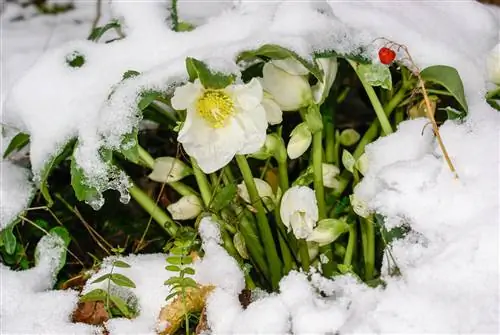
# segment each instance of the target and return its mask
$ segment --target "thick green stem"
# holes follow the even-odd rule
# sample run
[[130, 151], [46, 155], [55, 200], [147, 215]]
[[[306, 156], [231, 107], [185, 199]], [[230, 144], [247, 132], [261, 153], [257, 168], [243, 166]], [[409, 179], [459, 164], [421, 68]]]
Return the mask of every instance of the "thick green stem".
[[191, 161], [194, 175], [198, 185], [204, 205], [208, 208], [210, 204], [211, 200], [211, 187], [206, 175], [205, 175], [196, 162], [194, 158], [191, 158]]
[[322, 157], [322, 133], [323, 132], [319, 131], [313, 134], [312, 153], [312, 159], [314, 179], [313, 181], [319, 213], [319, 220], [325, 219], [326, 217], [325, 197], [324, 193], [323, 176], [322, 166], [323, 162]]
[[287, 275], [293, 268], [294, 263], [292, 255], [288, 245], [285, 239], [282, 235], [282, 234], [278, 233], [278, 236], [281, 253], [283, 260], [284, 267], [283, 271], [283, 275]]
[[259, 233], [264, 246], [271, 276], [271, 282], [273, 289], [276, 289], [281, 278], [281, 262], [279, 258], [275, 242], [273, 238], [272, 232], [266, 216], [265, 210], [257, 190], [250, 167], [246, 159], [243, 155], [236, 155], [236, 160], [243, 177], [246, 186], [252, 203], [257, 211], [256, 215], [257, 219]]
[[150, 197], [134, 184], [128, 190], [130, 194], [139, 205], [150, 214], [153, 219], [172, 237], [176, 235], [178, 227], [174, 221], [160, 208], [156, 204]]
[[329, 278], [333, 276], [334, 270], [335, 268], [333, 260], [333, 254], [332, 247], [329, 243], [329, 245], [322, 246], [319, 248], [320, 254], [322, 254], [327, 258], [327, 262], [322, 264], [323, 277]]
[[375, 234], [373, 224], [371, 220], [361, 219], [360, 224], [363, 250], [363, 254], [365, 267], [365, 280], [369, 280], [373, 279], [374, 272], [375, 254]]
[[195, 191], [195, 190], [181, 182], [171, 182], [167, 184], [178, 193], [183, 196], [185, 196], [194, 195], [199, 196], [198, 192]]
[[153, 169], [155, 161], [155, 159], [143, 148], [139, 145], [138, 146], [138, 151], [140, 159], [151, 169]]
[[383, 132], [387, 135], [392, 133], [393, 131], [390, 123], [379, 99], [378, 98], [376, 93], [372, 86], [366, 82], [365, 78], [358, 71], [358, 66], [359, 64], [354, 61], [348, 59], [348, 61], [355, 71], [367, 94], [376, 114], [379, 121], [381, 125]]
[[289, 187], [288, 170], [287, 162], [286, 160], [282, 162], [278, 162], [278, 173], [279, 183], [281, 190], [282, 194], [283, 193], [287, 191]]
[[349, 225], [349, 235], [348, 242], [344, 258], [343, 264], [346, 266], [350, 266], [352, 263], [353, 256], [356, 244], [356, 238], [357, 240], [356, 233], [356, 228], [354, 224]]
[[306, 240], [302, 239], [298, 241], [299, 245], [299, 251], [302, 268], [305, 272], [308, 272], [310, 268], [310, 262], [308, 248]]
[[261, 243], [258, 236], [254, 230], [253, 223], [245, 214], [241, 218], [239, 226], [241, 232], [245, 240], [245, 244], [253, 262], [255, 262], [257, 269], [263, 274], [266, 279], [270, 282], [270, 273], [265, 258], [265, 253]]

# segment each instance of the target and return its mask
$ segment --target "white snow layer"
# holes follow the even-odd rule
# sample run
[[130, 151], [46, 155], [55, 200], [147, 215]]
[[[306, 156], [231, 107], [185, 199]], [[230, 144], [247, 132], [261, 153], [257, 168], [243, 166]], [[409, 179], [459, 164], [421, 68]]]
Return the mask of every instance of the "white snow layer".
[[[310, 282], [304, 274], [294, 272], [282, 280], [279, 293], [263, 296], [243, 311], [236, 294], [242, 287], [242, 274], [214, 239], [205, 241], [208, 253], [197, 273], [198, 280], [219, 285], [207, 302], [208, 319], [214, 333], [359, 333], [499, 333], [499, 261], [498, 257], [500, 120], [498, 114], [485, 103], [485, 57], [498, 40], [498, 19], [490, 9], [473, 1], [447, 2], [412, 1], [388, 2], [359, 1], [343, 2], [265, 2], [243, 1], [221, 3], [221, 12], [212, 9], [209, 19], [187, 1], [181, 1], [182, 8], [201, 24], [194, 32], [175, 34], [159, 21], [159, 4], [115, 3], [115, 12], [125, 18], [127, 39], [107, 45], [79, 41], [66, 44], [47, 53], [13, 88], [6, 113], [9, 121], [32, 135], [31, 157], [35, 174], [46, 160], [68, 137], [79, 136], [80, 146], [77, 158], [89, 174], [95, 169], [94, 178], [105, 172], [95, 154], [99, 145], [117, 146], [122, 134], [128, 132], [137, 122], [133, 105], [140, 87], [167, 88], [169, 84], [185, 79], [184, 59], [187, 55], [202, 58], [223, 58], [230, 63], [237, 51], [274, 41], [304, 54], [313, 49], [330, 46], [339, 51], [349, 51], [378, 37], [385, 37], [407, 45], [420, 67], [442, 64], [456, 67], [464, 82], [470, 113], [465, 123], [448, 122], [441, 127], [442, 136], [459, 174], [458, 181], [451, 175], [428, 129], [423, 131], [425, 120], [403, 122], [396, 133], [379, 140], [368, 147], [369, 171], [355, 193], [394, 226], [406, 222], [414, 232], [392, 246], [392, 252], [402, 273], [400, 278], [389, 277], [382, 271], [387, 288], [370, 289], [346, 275], [331, 282], [315, 274]], [[35, 282], [34, 270], [17, 273], [2, 268], [2, 330], [18, 330], [19, 315], [23, 315], [24, 331], [60, 333], [92, 332], [90, 327], [66, 323], [76, 296], [67, 292], [43, 292], [24, 282]], [[136, 294], [141, 310], [148, 312], [135, 321], [111, 320], [111, 334], [152, 332], [161, 301], [167, 295], [162, 282], [167, 277], [162, 256], [138, 256], [127, 274], [139, 285]], [[76, 50], [85, 55], [88, 66], [75, 70], [65, 66], [64, 57]], [[105, 101], [110, 89], [129, 68], [144, 74], [120, 85], [110, 101]], [[329, 293], [329, 298], [319, 297], [317, 289]]]

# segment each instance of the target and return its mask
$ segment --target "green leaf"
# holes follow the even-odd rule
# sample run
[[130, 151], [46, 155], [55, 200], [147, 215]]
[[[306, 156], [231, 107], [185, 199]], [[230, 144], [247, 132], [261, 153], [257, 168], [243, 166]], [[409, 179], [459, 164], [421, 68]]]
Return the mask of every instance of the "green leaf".
[[346, 150], [343, 150], [342, 157], [342, 163], [346, 169], [347, 170], [352, 173], [353, 173], [354, 168], [356, 161], [351, 153]]
[[73, 151], [76, 142], [77, 141], [73, 139], [66, 143], [66, 144], [61, 151], [53, 155], [47, 162], [44, 166], [41, 171], [40, 178], [40, 191], [44, 198], [47, 202], [47, 206], [50, 207], [54, 204], [48, 188], [48, 179], [53, 169], [57, 166], [70, 155]]
[[71, 184], [75, 193], [76, 198], [80, 201], [89, 201], [97, 197], [98, 192], [96, 188], [88, 186], [86, 182], [86, 178], [84, 175], [83, 171], [76, 163], [74, 157], [72, 157], [71, 164]]
[[85, 63], [85, 59], [83, 55], [77, 51], [76, 51], [66, 56], [66, 64], [73, 68], [78, 68], [82, 67]]
[[392, 80], [391, 73], [389, 67], [382, 64], [375, 63], [377, 64], [359, 64], [358, 69], [359, 75], [362, 76], [367, 83], [372, 86], [380, 86], [387, 90], [392, 90]]
[[239, 254], [243, 259], [249, 259], [249, 257], [245, 241], [243, 236], [241, 232], [238, 231], [233, 237], [233, 243], [235, 248]]
[[140, 72], [133, 70], [129, 70], [125, 72], [122, 77], [122, 81], [127, 79], [135, 77], [141, 74], [140, 73]]
[[193, 261], [191, 256], [184, 256], [183, 255], [182, 260], [183, 265], [192, 264], [192, 260]]
[[107, 274], [106, 274], [96, 279], [91, 282], [92, 284], [101, 282], [111, 277], [111, 274], [109, 273]]
[[232, 84], [235, 79], [235, 75], [233, 74], [228, 75], [220, 72], [211, 70], [205, 63], [194, 58], [188, 57], [186, 60], [186, 68], [189, 75], [191, 82], [198, 78], [203, 86], [203, 87], [213, 89], [222, 89]]
[[177, 296], [178, 294], [178, 292], [172, 292], [174, 293], [170, 293], [165, 299], [167, 301], [168, 301], [173, 298]]
[[131, 266], [127, 263], [123, 261], [119, 260], [117, 260], [113, 262], [113, 264], [115, 267], [124, 268], [130, 268]]
[[59, 264], [57, 268], [56, 269], [56, 273], [57, 273], [65, 266], [67, 257], [67, 249], [71, 241], [71, 236], [68, 230], [64, 227], [59, 226], [52, 228], [49, 232], [49, 234], [54, 235], [56, 235], [62, 239], [64, 243], [64, 247], [62, 248], [61, 249], [61, 254], [59, 260]]
[[450, 120], [462, 120], [466, 117], [466, 113], [464, 111], [460, 111], [453, 108], [449, 106], [448, 106], [444, 108], [439, 108], [439, 110], [442, 110], [446, 112], [447, 114], [447, 118]]
[[182, 278], [178, 277], [172, 277], [168, 279], [164, 282], [164, 285], [171, 285], [180, 284], [182, 282]]
[[438, 84], [445, 88], [454, 97], [464, 110], [467, 114], [468, 110], [468, 105], [465, 96], [463, 83], [456, 69], [452, 67], [443, 65], [437, 65], [435, 66], [431, 66], [426, 68], [419, 73], [424, 81]]
[[8, 255], [14, 255], [14, 254], [16, 250], [17, 240], [12, 230], [14, 225], [12, 225], [2, 231], [1, 236], [5, 250]]
[[79, 298], [80, 302], [95, 301], [105, 301], [107, 296], [107, 292], [105, 290], [101, 289], [95, 289], [85, 294]]
[[139, 155], [138, 134], [138, 129], [134, 127], [134, 130], [130, 133], [123, 135], [122, 140], [120, 152], [126, 159], [132, 162], [137, 164], [140, 159]]
[[21, 132], [16, 135], [13, 138], [9, 144], [6, 150], [4, 151], [3, 158], [5, 158], [11, 154], [12, 152], [21, 150], [24, 147], [30, 142], [30, 135]]
[[237, 188], [236, 184], [228, 184], [219, 190], [213, 199], [211, 203], [210, 207], [212, 210], [217, 212], [228, 206], [235, 197], [237, 193]]
[[319, 81], [323, 82], [323, 73], [315, 62], [310, 62], [301, 57], [296, 53], [290, 50], [275, 44], [266, 44], [255, 50], [249, 50], [241, 52], [237, 58], [237, 62], [254, 59], [258, 57], [264, 57], [272, 59], [281, 59], [292, 58], [298, 61], [312, 73]]
[[177, 27], [177, 32], [187, 32], [191, 31], [195, 29], [195, 27], [194, 25], [187, 22], [181, 21], [179, 21]]
[[175, 246], [170, 249], [169, 252], [174, 255], [183, 255], [187, 252], [186, 251], [184, 246]]
[[109, 297], [111, 301], [114, 305], [120, 312], [123, 317], [129, 318], [133, 317], [134, 314], [130, 309], [126, 302], [121, 298], [115, 295], [109, 295]]
[[314, 174], [312, 165], [310, 165], [304, 170], [303, 170], [293, 183], [292, 186], [307, 186], [314, 182]]
[[195, 288], [199, 286], [198, 285], [194, 279], [187, 277], [186, 278], [182, 278], [182, 285], [185, 287], [191, 287]]
[[167, 257], [166, 261], [171, 264], [176, 265], [182, 265], [182, 257], [180, 256], [171, 256]]
[[182, 269], [181, 273], [190, 275], [194, 275], [195, 274], [195, 270], [194, 269], [189, 267], [184, 267], [186, 268]]
[[148, 91], [141, 93], [140, 98], [141, 96], [141, 98], [138, 103], [138, 107], [140, 111], [143, 111], [152, 103], [159, 97], [162, 95], [161, 92], [155, 91]]
[[110, 278], [115, 284], [119, 286], [126, 287], [135, 288], [136, 286], [134, 282], [132, 280], [125, 276], [121, 274], [116, 273], [112, 273]]
[[168, 271], [175, 272], [180, 272], [181, 270], [179, 266], [173, 265], [168, 265], [164, 268]]
[[110, 29], [115, 28], [120, 28], [120, 24], [117, 20], [113, 20], [104, 26], [94, 28], [88, 38], [88, 40], [96, 42]]

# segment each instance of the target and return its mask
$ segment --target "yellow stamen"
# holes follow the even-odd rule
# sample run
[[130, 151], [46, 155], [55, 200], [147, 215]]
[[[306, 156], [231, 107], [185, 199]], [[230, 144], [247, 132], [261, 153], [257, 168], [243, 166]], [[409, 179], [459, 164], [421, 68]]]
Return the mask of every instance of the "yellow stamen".
[[206, 90], [203, 94], [198, 100], [196, 106], [198, 112], [211, 126], [215, 128], [219, 128], [223, 126], [227, 118], [233, 113], [234, 109], [233, 101], [231, 99], [226, 93], [220, 90]]

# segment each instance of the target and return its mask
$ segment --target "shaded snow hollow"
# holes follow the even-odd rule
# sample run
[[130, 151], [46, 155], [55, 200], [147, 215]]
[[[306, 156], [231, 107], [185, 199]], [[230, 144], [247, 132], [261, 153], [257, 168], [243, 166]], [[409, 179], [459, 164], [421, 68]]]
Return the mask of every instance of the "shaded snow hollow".
[[[279, 293], [262, 297], [245, 310], [241, 309], [237, 295], [243, 286], [243, 277], [236, 264], [217, 243], [215, 231], [206, 225], [203, 233], [207, 256], [196, 268], [199, 282], [216, 284], [218, 288], [209, 299], [207, 310], [209, 323], [216, 334], [239, 333], [307, 334], [316, 333], [499, 333], [499, 261], [498, 257], [500, 116], [484, 102], [483, 97], [488, 85], [485, 81], [485, 56], [499, 40], [498, 19], [485, 7], [472, 1], [450, 2], [375, 2], [371, 1], [295, 3], [238, 1], [217, 4], [225, 11], [217, 12], [211, 3], [210, 17], [202, 16], [203, 6], [181, 1], [181, 9], [202, 25], [191, 33], [174, 34], [162, 22], [156, 4], [116, 3], [114, 8], [127, 22], [127, 39], [110, 45], [97, 45], [82, 41], [70, 42], [48, 52], [13, 87], [3, 119], [32, 134], [31, 158], [35, 175], [51, 154], [69, 137], [79, 136], [81, 145], [76, 158], [98, 184], [106, 171], [95, 155], [98, 145], [117, 146], [121, 135], [138, 123], [133, 107], [139, 87], [167, 88], [169, 84], [185, 79], [184, 60], [186, 56], [223, 58], [226, 62], [215, 62], [224, 69], [233, 69], [232, 58], [238, 51], [270, 42], [280, 43], [302, 54], [327, 46], [346, 52], [382, 36], [406, 44], [420, 67], [444, 63], [456, 67], [463, 79], [471, 115], [464, 124], [445, 122], [440, 131], [461, 179], [453, 180], [423, 119], [403, 122], [395, 134], [383, 138], [368, 146], [369, 170], [355, 193], [386, 218], [392, 227], [406, 221], [416, 233], [394, 244], [392, 252], [403, 274], [401, 278], [391, 278], [383, 271], [386, 289], [370, 289], [346, 275], [331, 282], [314, 273], [310, 282], [303, 274], [294, 272], [282, 280]], [[1, 332], [93, 333], [94, 328], [69, 324], [69, 315], [76, 301], [76, 294], [69, 292], [43, 292], [52, 285], [47, 281], [35, 288], [23, 282], [35, 282], [36, 270], [16, 273], [1, 266], [2, 289]], [[168, 277], [162, 255], [127, 257], [132, 267], [127, 274], [140, 284], [134, 292], [144, 313], [136, 321], [114, 320], [110, 322], [111, 334], [154, 332], [156, 316], [166, 291], [162, 281]], [[73, 71], [64, 66], [64, 57], [75, 50], [87, 55], [88, 67]], [[105, 102], [111, 86], [129, 69], [141, 71], [144, 75], [120, 85], [112, 99]], [[331, 294], [332, 298], [320, 298], [316, 288]], [[21, 296], [31, 304], [18, 304], [15, 296]], [[7, 35], [13, 24], [6, 24]], [[2, 216], [5, 206], [2, 198]]]

